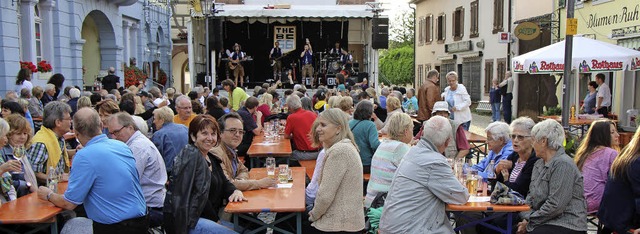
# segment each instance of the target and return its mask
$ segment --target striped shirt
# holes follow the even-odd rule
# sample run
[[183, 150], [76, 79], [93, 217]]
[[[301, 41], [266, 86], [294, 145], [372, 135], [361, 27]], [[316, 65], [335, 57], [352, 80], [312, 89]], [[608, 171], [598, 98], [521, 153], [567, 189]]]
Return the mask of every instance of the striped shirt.
[[523, 168], [526, 163], [526, 161], [521, 161], [523, 162], [517, 162], [514, 167], [509, 178], [509, 182], [514, 183], [515, 183], [516, 180], [521, 172]]
[[587, 232], [587, 218], [586, 220], [587, 209], [583, 187], [583, 178], [581, 173], [571, 158], [561, 148], [547, 163], [543, 160], [537, 160], [534, 166], [529, 192], [526, 198], [527, 204], [531, 207], [530, 211], [521, 212], [521, 218], [530, 220], [526, 228], [527, 232], [531, 232], [536, 228], [543, 225], [550, 225], [564, 227], [576, 231], [583, 232]]
[[370, 207], [371, 203], [378, 193], [388, 192], [390, 186], [396, 170], [402, 159], [410, 148], [407, 144], [394, 140], [385, 140], [379, 145], [372, 158], [371, 165], [371, 177], [367, 187], [367, 193], [365, 199], [365, 207]]

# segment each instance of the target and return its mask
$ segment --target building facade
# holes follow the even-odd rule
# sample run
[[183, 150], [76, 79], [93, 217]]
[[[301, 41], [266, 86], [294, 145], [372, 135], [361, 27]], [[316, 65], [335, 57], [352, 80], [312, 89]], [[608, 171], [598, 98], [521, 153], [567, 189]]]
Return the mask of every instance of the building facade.
[[[33, 73], [32, 80], [34, 86], [44, 86], [51, 74], [60, 73], [65, 76], [64, 86], [77, 86], [89, 89], [94, 86], [96, 78], [104, 76], [109, 67], [116, 67], [116, 75], [121, 76], [121, 84], [124, 84], [124, 67], [129, 65], [129, 58], [136, 58], [138, 67], [148, 72], [149, 77], [156, 77], [161, 68], [171, 75], [170, 59], [171, 55], [171, 46], [169, 21], [171, 13], [168, 0], [8, 0], [0, 2], [0, 48], [0, 80], [0, 95], [15, 89], [16, 76], [20, 68], [20, 61], [36, 63], [45, 60], [53, 66], [51, 73]], [[152, 79], [147, 79], [147, 87], [152, 86]]]
[[[640, 3], [636, 0], [599, 0], [583, 1], [577, 0], [575, 7], [575, 17], [578, 22], [578, 28], [577, 32], [579, 35], [640, 51]], [[619, 124], [624, 130], [634, 131], [637, 125], [635, 122], [630, 121], [628, 110], [640, 109], [640, 71], [633, 72], [625, 71], [611, 72], [604, 73], [607, 78], [605, 82], [607, 82], [611, 88], [612, 98], [612, 112], [618, 115], [619, 120]], [[587, 83], [591, 80], [595, 80], [595, 73], [585, 73], [580, 76], [575, 83], [578, 88], [573, 92], [578, 94], [572, 98], [572, 103], [578, 103], [585, 96]], [[564, 1], [560, 1], [558, 6], [561, 10], [560, 16], [566, 16], [566, 10], [564, 7]], [[561, 24], [562, 39], [565, 37], [565, 25]]]
[[415, 84], [417, 88], [425, 81], [428, 70], [435, 69], [440, 71], [440, 81], [442, 90], [447, 86], [445, 76], [449, 71], [456, 71], [459, 76], [459, 82], [465, 85], [473, 101], [488, 100], [488, 92], [493, 78], [504, 79], [504, 75], [507, 70], [508, 62], [507, 58], [508, 44], [505, 39], [502, 44], [499, 37], [500, 33], [508, 31], [508, 1], [502, 0], [481, 1], [477, 0], [456, 1], [438, 0], [417, 0], [412, 2], [416, 5], [416, 29], [415, 38], [416, 70]]

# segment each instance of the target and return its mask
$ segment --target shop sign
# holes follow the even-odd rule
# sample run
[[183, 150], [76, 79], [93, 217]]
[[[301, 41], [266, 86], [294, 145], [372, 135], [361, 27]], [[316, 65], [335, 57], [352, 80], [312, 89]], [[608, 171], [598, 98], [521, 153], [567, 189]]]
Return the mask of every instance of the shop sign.
[[518, 24], [518, 25], [515, 29], [515, 35], [518, 39], [523, 40], [532, 40], [538, 37], [540, 33], [540, 28], [538, 24], [531, 22], [525, 22]]
[[448, 53], [454, 53], [458, 52], [471, 51], [472, 49], [472, 41], [468, 40], [470, 41], [454, 42], [456, 43], [446, 44], [445, 47], [445, 52]]

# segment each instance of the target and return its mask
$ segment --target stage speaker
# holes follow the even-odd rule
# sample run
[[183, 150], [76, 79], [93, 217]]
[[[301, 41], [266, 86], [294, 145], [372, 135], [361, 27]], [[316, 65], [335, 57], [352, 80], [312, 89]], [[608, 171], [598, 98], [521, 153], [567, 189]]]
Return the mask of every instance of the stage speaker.
[[389, 26], [389, 22], [388, 18], [373, 18], [372, 21], [372, 48], [375, 49], [388, 49]]
[[212, 50], [217, 50], [223, 48], [223, 24], [222, 20], [210, 18], [209, 21], [209, 40], [210, 46]]

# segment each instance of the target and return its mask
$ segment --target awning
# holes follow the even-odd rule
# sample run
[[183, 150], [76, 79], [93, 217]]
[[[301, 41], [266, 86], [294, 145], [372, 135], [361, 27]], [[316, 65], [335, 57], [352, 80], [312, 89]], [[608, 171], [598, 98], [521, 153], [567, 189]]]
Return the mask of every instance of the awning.
[[291, 5], [291, 9], [264, 9], [264, 5], [236, 5], [228, 4], [223, 7], [223, 12], [216, 14], [216, 17], [238, 18], [268, 18], [272, 19], [283, 18], [373, 18], [373, 12], [366, 10], [370, 8], [366, 5]]

